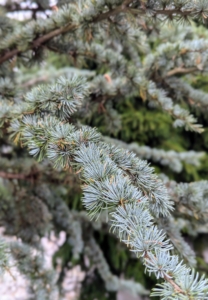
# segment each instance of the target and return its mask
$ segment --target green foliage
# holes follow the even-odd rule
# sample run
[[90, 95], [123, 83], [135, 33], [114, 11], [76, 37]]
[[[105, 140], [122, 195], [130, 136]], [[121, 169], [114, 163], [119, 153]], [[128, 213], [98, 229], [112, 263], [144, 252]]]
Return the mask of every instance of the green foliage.
[[94, 276], [90, 275], [86, 277], [83, 283], [80, 296], [80, 299], [91, 300], [97, 299], [106, 300], [116, 300], [116, 293], [114, 292], [107, 292], [102, 280], [97, 272], [95, 272]]

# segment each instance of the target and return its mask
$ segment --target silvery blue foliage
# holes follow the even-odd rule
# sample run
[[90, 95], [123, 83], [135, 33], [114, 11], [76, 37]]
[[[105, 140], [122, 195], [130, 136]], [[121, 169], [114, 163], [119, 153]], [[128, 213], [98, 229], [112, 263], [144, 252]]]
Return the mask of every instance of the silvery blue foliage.
[[[183, 249], [182, 254], [185, 258], [191, 253], [191, 257], [188, 261], [193, 263], [193, 254], [188, 246], [183, 243], [179, 229], [173, 233], [173, 224], [171, 216], [175, 206], [175, 211], [185, 215], [184, 219], [200, 218], [205, 224], [207, 215], [207, 182], [200, 182], [196, 184], [182, 184], [178, 185], [167, 180], [166, 184], [155, 175], [153, 170], [143, 158], [159, 159], [162, 165], [169, 165], [175, 171], [181, 171], [181, 162], [188, 162], [197, 166], [201, 153], [169, 153], [156, 149], [123, 145], [113, 146], [106, 143], [96, 129], [76, 123], [76, 112], [89, 117], [94, 106], [107, 112], [105, 117], [109, 127], [122, 125], [114, 105], [117, 100], [129, 97], [141, 98], [151, 107], [158, 107], [174, 118], [174, 127], [180, 127], [202, 133], [202, 129], [192, 114], [175, 100], [185, 96], [183, 103], [191, 96], [194, 103], [206, 109], [206, 96], [202, 93], [198, 94], [190, 85], [174, 77], [178, 75], [207, 71], [207, 38], [191, 40], [183, 33], [184, 42], [172, 35], [169, 42], [155, 47], [153, 52], [146, 39], [150, 19], [166, 21], [176, 20], [182, 22], [192, 19], [206, 21], [208, 14], [208, 7], [206, 1], [169, 1], [100, 0], [74, 1], [54, 1], [38, 1], [37, 9], [45, 10], [56, 4], [55, 11], [47, 18], [29, 22], [23, 27], [18, 23], [16, 27], [5, 19], [0, 29], [1, 40], [0, 51], [0, 125], [4, 130], [9, 128], [10, 133], [15, 142], [28, 149], [30, 154], [41, 162], [52, 166], [59, 170], [74, 169], [82, 182], [83, 202], [91, 218], [97, 219], [104, 213], [108, 216], [111, 229], [130, 250], [140, 257], [148, 273], [152, 274], [164, 281], [153, 291], [153, 295], [166, 299], [208, 299], [208, 281], [181, 263], [180, 257], [172, 252], [173, 248], [171, 240], [178, 250]], [[55, 200], [47, 187], [42, 186], [34, 192], [41, 197], [36, 200], [42, 209], [46, 203], [50, 210], [55, 223], [66, 231], [70, 236], [67, 241], [72, 247], [73, 254], [76, 259], [84, 251], [93, 257], [108, 290], [118, 290], [122, 287], [131, 288], [146, 295], [145, 290], [138, 285], [127, 281], [123, 281], [111, 274], [101, 250], [92, 238], [87, 241], [82, 240], [83, 230], [83, 219], [90, 229], [89, 220], [81, 214], [77, 215], [68, 209], [59, 198]], [[52, 83], [35, 87], [23, 97], [15, 92], [14, 85], [11, 80], [13, 64], [29, 66], [43, 60], [43, 48], [53, 51], [69, 55], [79, 67], [80, 62], [84, 57], [95, 62], [100, 73], [104, 65], [110, 74], [97, 75], [97, 71], [87, 75], [91, 82], [87, 82], [83, 77], [72, 75], [58, 78]], [[28, 272], [34, 291], [34, 297], [38, 299], [47, 299], [47, 283], [53, 288], [53, 274], [43, 272], [41, 258], [35, 255], [34, 262], [30, 254], [30, 248], [23, 244], [14, 243], [9, 246], [18, 261], [21, 257], [24, 263], [19, 267], [23, 274]], [[43, 277], [34, 279], [32, 264]], [[23, 172], [21, 179], [33, 179]], [[4, 264], [4, 256], [0, 255], [1, 266]], [[12, 174], [10, 179], [18, 179], [17, 174]], [[137, 26], [144, 27], [144, 30], [138, 30]], [[2, 204], [5, 198], [1, 195]], [[6, 165], [12, 167], [7, 160]], [[140, 57], [141, 52], [146, 58]], [[143, 16], [147, 18], [146, 24]], [[65, 69], [63, 73], [69, 74]]]
[[173, 277], [169, 274], [173, 274], [175, 276], [182, 276], [185, 274], [182, 274], [181, 265], [182, 263], [178, 264], [178, 256], [174, 256], [169, 255], [169, 256], [164, 252], [156, 249], [155, 254], [150, 253], [149, 256], [149, 260], [147, 259], [145, 263], [146, 265], [146, 269], [151, 275], [151, 273], [155, 273], [158, 279], [166, 277], [166, 276], [170, 278]]
[[152, 148], [148, 146], [141, 146], [136, 143], [132, 143], [128, 144], [123, 142], [116, 139], [111, 138], [107, 137], [103, 137], [103, 140], [110, 143], [118, 146], [133, 152], [140, 158], [143, 159], [151, 160], [154, 162], [158, 162], [162, 165], [169, 167], [171, 169], [176, 172], [181, 172], [183, 168], [183, 163], [186, 163], [191, 165], [198, 166], [200, 165], [200, 159], [204, 156], [203, 152], [190, 151], [184, 152], [177, 152], [172, 150], [168, 151], [161, 149]]
[[[170, 293], [167, 283], [170, 283], [179, 294], [186, 295], [190, 294], [203, 295], [207, 289], [207, 280], [193, 277], [193, 273], [180, 262], [178, 256], [170, 254], [170, 251], [173, 247], [163, 231], [156, 227], [152, 214], [156, 216], [168, 216], [173, 208], [170, 200], [167, 191], [147, 163], [137, 158], [133, 153], [105, 144], [100, 141], [100, 136], [95, 130], [88, 127], [82, 127], [78, 129], [70, 124], [61, 122], [57, 117], [47, 116], [41, 118], [37, 115], [20, 118], [18, 127], [15, 122], [11, 127], [14, 136], [20, 135], [24, 143], [33, 154], [39, 153], [39, 159], [46, 157], [51, 160], [56, 167], [66, 167], [73, 166], [81, 175], [84, 182], [83, 191], [83, 201], [91, 217], [97, 218], [103, 210], [107, 210], [110, 214], [110, 220], [113, 229], [127, 246], [138, 256], [142, 258], [148, 272], [155, 274], [157, 278], [163, 278], [168, 282], [162, 286], [168, 289], [165, 293]], [[191, 281], [194, 286], [188, 289], [190, 283]], [[159, 293], [163, 296], [163, 290]]]

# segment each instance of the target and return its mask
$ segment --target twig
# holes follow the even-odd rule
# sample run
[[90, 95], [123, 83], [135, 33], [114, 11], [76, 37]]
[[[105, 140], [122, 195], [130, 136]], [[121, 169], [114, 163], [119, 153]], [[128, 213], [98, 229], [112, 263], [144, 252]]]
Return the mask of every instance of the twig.
[[30, 87], [39, 83], [42, 83], [44, 80], [44, 82], [48, 80], [48, 77], [46, 76], [40, 76], [42, 77], [35, 78], [23, 83], [22, 86], [23, 87]]
[[179, 68], [176, 68], [170, 71], [165, 75], [168, 77], [169, 77], [173, 76], [177, 74], [186, 74], [191, 73], [196, 71], [200, 71], [199, 70], [197, 67], [185, 68], [177, 67]]
[[164, 279], [170, 283], [174, 288], [175, 292], [185, 295], [185, 293], [174, 281], [174, 280], [165, 275], [164, 278]]
[[29, 174], [19, 173], [5, 173], [7, 172], [0, 171], [0, 176], [1, 178], [10, 179], [19, 179], [30, 180], [33, 176], [38, 174], [40, 172], [36, 171], [30, 172]]
[[[164, 274], [164, 279], [170, 283], [174, 288], [175, 292], [185, 295], [185, 293], [180, 287], [180, 286], [175, 283], [174, 280], [165, 275]], [[146, 253], [145, 255], [145, 259], [147, 259], [147, 260], [151, 261], [151, 260], [150, 256]]]

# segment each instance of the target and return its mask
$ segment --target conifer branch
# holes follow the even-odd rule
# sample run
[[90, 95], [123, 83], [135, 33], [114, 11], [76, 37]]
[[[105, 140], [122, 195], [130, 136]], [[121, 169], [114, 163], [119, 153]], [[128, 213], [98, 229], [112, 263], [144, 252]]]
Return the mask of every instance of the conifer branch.
[[184, 162], [191, 165], [198, 166], [200, 165], [200, 159], [206, 154], [202, 152], [189, 151], [187, 152], [177, 152], [172, 150], [168, 151], [160, 150], [162, 149], [153, 148], [146, 146], [141, 146], [136, 143], [132, 143], [128, 144], [124, 142], [105, 136], [106, 137], [102, 137], [103, 141], [122, 148], [135, 153], [139, 158], [144, 159], [151, 160], [160, 164], [168, 167], [174, 171], [177, 172], [181, 172], [183, 168], [182, 162], [183, 163]]
[[[42, 36], [33, 41], [32, 44], [27, 50], [33, 49], [39, 47], [49, 40], [61, 34], [74, 30], [78, 28], [78, 26], [76, 25], [67, 24], [65, 27], [57, 29]], [[6, 61], [23, 52], [23, 51], [19, 49], [15, 49], [5, 53], [0, 59], [0, 64], [1, 64]]]
[[128, 5], [129, 6], [132, 2], [134, 0], [124, 0], [122, 4], [114, 9], [111, 10], [100, 15], [93, 19], [94, 24], [95, 23], [100, 22], [107, 19], [112, 16], [117, 15], [118, 15], [118, 14], [123, 12], [124, 13], [128, 11], [129, 11]]
[[[31, 42], [31, 44], [25, 51], [39, 47], [45, 43], [46, 42], [54, 38], [55, 37], [60, 35], [64, 33], [72, 31], [81, 26], [79, 25], [70, 23], [65, 26], [61, 28], [56, 29], [46, 34], [41, 36], [35, 40]], [[88, 22], [90, 23], [94, 22], [94, 23], [102, 21], [109, 18], [112, 15], [114, 15], [126, 10], [127, 5], [131, 2], [132, 2], [132, 0], [130, 1], [124, 1], [124, 3], [116, 8], [106, 13], [99, 14], [98, 16], [91, 21]], [[0, 64], [1, 64], [6, 61], [23, 52], [25, 52], [18, 48], [7, 52], [1, 57], [0, 58]]]
[[192, 15], [194, 11], [193, 9], [189, 10], [175, 9], [155, 9], [153, 12], [153, 16], [159, 15], [163, 15], [171, 17], [174, 15], [177, 15], [185, 17], [190, 16]]
[[[2, 39], [0, 50], [2, 57], [18, 50], [16, 61], [12, 56], [5, 60], [0, 69], [0, 124], [3, 141], [0, 151], [3, 156], [0, 160], [0, 191], [1, 215], [0, 222], [10, 234], [18, 236], [23, 242], [38, 246], [38, 240], [54, 227], [58, 233], [62, 229], [67, 235], [66, 245], [70, 247], [73, 258], [81, 260], [85, 250], [97, 268], [108, 290], [118, 290], [121, 286], [133, 291], [140, 287], [131, 281], [120, 280], [111, 273], [100, 247], [93, 238], [92, 228], [106, 233], [109, 228], [143, 263], [147, 272], [162, 281], [153, 291], [152, 295], [165, 299], [207, 299], [208, 280], [193, 271], [179, 260], [183, 257], [189, 265], [194, 266], [195, 256], [191, 248], [182, 237], [180, 231], [185, 224], [188, 232], [198, 233], [202, 223], [204, 232], [208, 231], [207, 182], [177, 184], [161, 174], [162, 182], [143, 158], [152, 160], [177, 172], [182, 171], [183, 163], [198, 166], [202, 153], [191, 151], [177, 152], [158, 149], [114, 140], [111, 145], [96, 129], [81, 124], [100, 124], [107, 132], [120, 135], [123, 120], [137, 129], [143, 121], [142, 111], [138, 111], [140, 107], [146, 111], [146, 100], [151, 108], [159, 107], [175, 119], [174, 126], [183, 126], [187, 129], [202, 132], [201, 126], [196, 124], [196, 120], [183, 105], [189, 104], [200, 108], [205, 113], [208, 106], [206, 93], [193, 88], [181, 76], [192, 72], [208, 70], [207, 34], [197, 28], [163, 27], [160, 32], [157, 21], [153, 26], [148, 22], [140, 29], [134, 14], [149, 17], [161, 21], [184, 21], [197, 18], [205, 21], [208, 16], [208, 6], [206, 1], [141, 1], [119, 0], [73, 1], [68, 5], [62, 7], [47, 19], [43, 19], [15, 27], [5, 18], [1, 24], [0, 35]], [[26, 254], [31, 250], [25, 245], [14, 245], [14, 258], [22, 263], [22, 270], [29, 280], [35, 297], [47, 299], [52, 288], [51, 273], [42, 269], [38, 256], [34, 260]], [[45, 65], [38, 67], [38, 80], [33, 80], [32, 73], [28, 76], [22, 68], [18, 68], [18, 72], [13, 72], [15, 63], [29, 67], [34, 63], [42, 61], [43, 48], [68, 55], [71, 65], [81, 68], [96, 66], [96, 71], [76, 70], [68, 67], [57, 70], [46, 60]], [[83, 203], [90, 217], [83, 212], [70, 210], [65, 201], [73, 190], [81, 192], [80, 181], [83, 189]], [[27, 147], [29, 153], [42, 163], [38, 165], [19, 147]], [[38, 83], [41, 79], [52, 83], [38, 86], [27, 92], [27, 88]], [[0, 268], [5, 266], [0, 243]], [[167, 134], [172, 118], [165, 118], [169, 125], [165, 128]], [[11, 148], [8, 134], [17, 146]], [[37, 179], [36, 185], [28, 184], [27, 180]], [[68, 205], [75, 207], [79, 206], [73, 194], [74, 202]], [[22, 82], [26, 82], [22, 93], [18, 89]], [[100, 218], [99, 222], [90, 223], [90, 218]], [[185, 146], [174, 145], [175, 149], [183, 150]], [[173, 254], [173, 244], [177, 249], [178, 256]], [[71, 73], [84, 75], [86, 79], [76, 76]], [[78, 178], [70, 175], [73, 169]], [[34, 286], [33, 276], [38, 277]], [[125, 120], [121, 115], [125, 108]], [[131, 108], [126, 113], [126, 104]], [[155, 130], [160, 135], [160, 127]], [[52, 172], [52, 166], [58, 169]], [[155, 111], [160, 117], [161, 112]], [[58, 77], [64, 74], [68, 77]], [[175, 101], [180, 101], [180, 107]]]
[[186, 295], [184, 291], [178, 286], [180, 285], [178, 285], [173, 281], [175, 280], [173, 280], [166, 275], [165, 274], [164, 278], [166, 281], [170, 283], [173, 287], [175, 292], [178, 294]]
[[193, 68], [176, 68], [168, 72], [167, 72], [166, 76], [169, 77], [174, 76], [178, 74], [187, 74], [192, 73], [196, 71], [198, 71], [200, 70], [195, 67], [191, 67]]
[[[6, 53], [0, 58], [0, 64], [10, 59], [19, 54], [28, 50], [34, 49], [41, 46], [41, 45], [57, 36], [58, 36], [64, 33], [72, 31], [81, 26], [77, 24], [70, 23], [60, 28], [58, 28], [46, 34], [41, 36], [35, 40], [31, 41], [30, 45], [24, 50], [16, 48], [16, 49], [11, 50], [7, 51], [5, 48]], [[132, 2], [132, 0], [126, 0], [120, 5], [106, 12], [99, 14], [95, 17], [88, 21], [89, 24], [100, 22], [104, 20], [106, 20], [111, 16], [118, 15], [119, 13], [126, 12], [136, 12], [137, 14], [137, 10], [133, 9], [132, 10], [129, 6]], [[177, 14], [185, 16], [191, 15], [192, 11], [193, 10], [181, 11], [181, 9], [175, 9], [171, 10], [167, 9], [168, 10], [153, 10], [156, 15], [158, 14], [162, 14], [170, 16]], [[146, 10], [142, 9], [144, 10], [138, 10], [138, 12], [145, 14]]]
[[206, 112], [208, 107], [208, 96], [206, 92], [194, 88], [189, 84], [183, 80], [175, 77], [176, 78], [171, 78], [171, 80], [168, 79], [166, 82], [174, 91], [177, 86], [177, 98], [183, 98], [190, 106], [194, 106], [201, 110], [202, 112]]
[[[52, 161], [55, 167], [60, 167], [65, 168], [72, 166], [79, 172], [85, 184], [83, 188], [84, 192], [83, 202], [92, 217], [98, 217], [103, 210], [109, 211], [111, 218], [112, 227], [122, 241], [128, 245], [137, 255], [142, 257], [148, 273], [154, 273], [157, 278], [163, 278], [173, 289], [173, 293], [177, 293], [188, 296], [190, 291], [183, 288], [183, 284], [181, 280], [196, 280], [190, 274], [190, 270], [179, 262], [178, 256], [171, 255], [169, 251], [173, 247], [166, 238], [163, 232], [158, 230], [157, 226], [153, 226], [153, 220], [151, 213], [157, 216], [168, 216], [172, 208], [172, 204], [169, 200], [164, 187], [158, 181], [157, 177], [152, 174], [150, 168], [143, 162], [136, 159], [133, 153], [125, 152], [120, 149], [108, 146], [100, 142], [100, 135], [93, 129], [84, 127], [78, 130], [73, 126], [64, 122], [65, 116], [74, 112], [80, 106], [79, 101], [75, 107], [73, 101], [68, 103], [68, 110], [64, 109], [61, 115], [57, 115], [58, 119], [51, 116], [39, 119], [38, 115], [24, 117], [18, 121], [13, 122], [12, 126], [13, 136], [19, 136], [23, 144], [29, 148], [30, 154], [35, 155], [41, 160], [45, 157]], [[202, 297], [207, 287], [207, 281], [202, 278], [199, 282], [200, 289], [193, 291]], [[73, 96], [80, 92], [81, 81], [77, 79], [73, 78], [71, 84], [74, 90]], [[41, 94], [40, 89], [25, 97], [30, 101], [38, 99]], [[69, 91], [71, 90], [69, 80], [60, 79], [61, 85]], [[78, 97], [83, 100], [84, 94]], [[35, 105], [41, 107], [36, 101]], [[50, 89], [46, 91], [49, 93]]]

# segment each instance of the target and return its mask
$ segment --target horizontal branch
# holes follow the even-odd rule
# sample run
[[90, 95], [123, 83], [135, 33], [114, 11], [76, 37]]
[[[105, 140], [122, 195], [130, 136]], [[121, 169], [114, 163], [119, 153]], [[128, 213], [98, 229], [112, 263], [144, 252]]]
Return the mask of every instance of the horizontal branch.
[[30, 173], [26, 174], [22, 173], [8, 173], [1, 171], [0, 172], [0, 177], [6, 179], [17, 179], [30, 180], [35, 177], [39, 173], [38, 171], [34, 171]]
[[173, 76], [177, 74], [187, 74], [192, 73], [196, 71], [199, 71], [199, 69], [195, 67], [187, 68], [183, 68], [180, 67], [176, 68], [170, 71], [165, 75], [168, 77], [169, 77]]
[[26, 174], [20, 174], [8, 173], [0, 171], [0, 176], [1, 178], [10, 179], [24, 179], [26, 178]]

